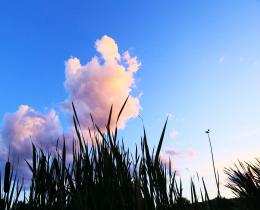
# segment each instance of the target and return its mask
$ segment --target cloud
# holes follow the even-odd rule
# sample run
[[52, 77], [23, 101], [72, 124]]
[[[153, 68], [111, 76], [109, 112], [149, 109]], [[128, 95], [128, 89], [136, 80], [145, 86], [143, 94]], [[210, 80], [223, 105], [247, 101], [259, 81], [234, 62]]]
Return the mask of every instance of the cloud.
[[141, 109], [139, 97], [135, 97], [130, 93], [135, 86], [135, 81], [134, 74], [138, 71], [140, 64], [136, 57], [131, 56], [128, 51], [122, 54], [119, 53], [117, 44], [110, 36], [103, 36], [101, 39], [96, 41], [96, 50], [100, 53], [100, 57], [95, 56], [86, 64], [82, 64], [78, 58], [74, 57], [71, 58], [66, 61], [66, 79], [64, 85], [69, 95], [64, 103], [64, 107], [70, 110], [70, 104], [73, 100], [80, 118], [81, 125], [83, 129], [88, 129], [92, 124], [89, 116], [90, 112], [94, 117], [95, 123], [104, 129], [107, 121], [109, 111], [112, 104], [113, 104], [113, 114], [111, 122], [111, 126], [114, 127], [116, 123], [116, 117], [119, 112], [121, 107], [127, 96], [129, 96], [128, 102], [121, 116], [118, 126], [120, 128], [124, 128], [126, 122], [130, 119], [138, 116]]
[[31, 144], [32, 140], [36, 145], [42, 146], [47, 149], [49, 149], [55, 145], [57, 139], [61, 133], [61, 127], [58, 116], [54, 110], [52, 110], [46, 115], [36, 111], [32, 108], [26, 105], [21, 105], [16, 112], [12, 113], [7, 113], [4, 118], [3, 126], [1, 130], [1, 144], [5, 147], [1, 152], [0, 158], [3, 160], [7, 159], [8, 150], [9, 144], [11, 149], [10, 154], [14, 161], [17, 161], [18, 157], [22, 161], [25, 159], [31, 159]]
[[169, 147], [168, 146], [165, 150], [165, 154], [169, 155], [169, 156], [177, 158], [184, 159], [190, 158], [195, 156], [196, 154], [195, 150], [190, 148], [191, 149], [186, 150], [188, 151], [184, 153], [184, 154], [180, 152]]
[[188, 149], [187, 153], [187, 157], [194, 157], [196, 155], [196, 151], [193, 149]]
[[223, 56], [219, 58], [219, 63], [222, 64], [225, 62], [225, 56], [224, 58]]
[[166, 148], [165, 151], [165, 153], [169, 155], [174, 157], [179, 156], [180, 156], [180, 152], [177, 151], [171, 148]]
[[[92, 125], [89, 114], [93, 115], [95, 122], [101, 129], [105, 128], [110, 108], [113, 103], [113, 113], [111, 122], [111, 126], [115, 128], [116, 122], [116, 117], [128, 95], [129, 99], [118, 123], [118, 128], [123, 128], [128, 120], [137, 116], [141, 110], [140, 99], [141, 96], [133, 96], [132, 91], [136, 84], [134, 75], [139, 69], [141, 64], [134, 55], [132, 57], [128, 51], [120, 54], [116, 43], [110, 36], [103, 36], [101, 39], [96, 41], [95, 47], [100, 56], [95, 56], [87, 64], [82, 64], [78, 58], [74, 57], [69, 58], [65, 63], [65, 76], [64, 87], [68, 94], [62, 105], [62, 111], [66, 110], [72, 116], [71, 102], [73, 101], [76, 107], [83, 131], [83, 133]], [[4, 118], [3, 125], [1, 129], [0, 142], [1, 149], [0, 152], [0, 161], [7, 160], [9, 144], [11, 149], [11, 156], [15, 162], [19, 158], [22, 163], [24, 159], [31, 160], [31, 141], [45, 150], [51, 151], [56, 145], [56, 140], [62, 135], [62, 128], [57, 113], [53, 110], [46, 114], [37, 111], [27, 105], [21, 105], [15, 113], [7, 113]], [[72, 121], [69, 121], [70, 129], [64, 132], [70, 141], [73, 128]], [[23, 172], [29, 171], [25, 164], [20, 166], [25, 169]]]
[[169, 132], [169, 136], [172, 138], [175, 138], [178, 134], [179, 133], [175, 130], [173, 130]]
[[169, 165], [170, 163], [171, 165], [172, 170], [175, 166], [175, 165], [171, 159], [172, 158], [168, 155], [164, 153], [160, 153], [159, 157], [162, 163], [162, 164], [166, 165], [167, 168]]

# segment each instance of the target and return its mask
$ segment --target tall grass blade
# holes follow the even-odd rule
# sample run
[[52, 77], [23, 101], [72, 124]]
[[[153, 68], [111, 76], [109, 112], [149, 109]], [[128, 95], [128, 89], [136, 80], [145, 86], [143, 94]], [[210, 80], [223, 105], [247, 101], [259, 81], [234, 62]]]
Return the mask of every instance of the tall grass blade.
[[158, 163], [159, 157], [159, 156], [161, 149], [165, 133], [168, 120], [168, 117], [164, 125], [163, 130], [161, 134], [161, 135], [158, 146], [157, 147], [155, 158], [155, 162]]

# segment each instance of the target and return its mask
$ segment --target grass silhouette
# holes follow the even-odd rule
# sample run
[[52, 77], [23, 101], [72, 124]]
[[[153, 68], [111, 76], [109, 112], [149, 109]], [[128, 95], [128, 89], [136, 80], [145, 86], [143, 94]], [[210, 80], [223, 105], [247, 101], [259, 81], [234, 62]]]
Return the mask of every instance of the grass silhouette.
[[[41, 148], [37, 148], [32, 143], [32, 163], [27, 162], [28, 168], [32, 174], [29, 192], [29, 197], [24, 195], [23, 200], [18, 201], [21, 196], [23, 185], [18, 179], [9, 160], [6, 164], [4, 179], [4, 185], [2, 188], [0, 180], [0, 189], [4, 189], [0, 196], [0, 210], [7, 210], [11, 209], [24, 210], [53, 210], [164, 210], [222, 210], [235, 208], [238, 209], [243, 209], [238, 201], [243, 200], [249, 201], [253, 193], [253, 198], [259, 198], [260, 163], [254, 164], [240, 164], [242, 170], [237, 167], [225, 170], [229, 176], [230, 182], [227, 187], [234, 191], [239, 199], [228, 200], [220, 197], [218, 179], [215, 180], [218, 188], [216, 199], [210, 200], [208, 194], [206, 185], [203, 178], [201, 178], [203, 185], [199, 190], [195, 187], [195, 181], [191, 179], [190, 189], [191, 195], [191, 202], [183, 196], [182, 180], [177, 181], [176, 177], [169, 160], [169, 166], [162, 163], [159, 156], [162, 145], [167, 124], [166, 119], [157, 148], [151, 152], [148, 146], [148, 142], [145, 129], [141, 138], [141, 151], [138, 151], [137, 145], [134, 153], [130, 153], [124, 144], [123, 140], [119, 141], [117, 135], [117, 125], [113, 131], [110, 125], [113, 108], [111, 107], [106, 127], [106, 132], [102, 132], [98, 126], [93, 122], [94, 131], [90, 133], [90, 140], [93, 144], [88, 144], [82, 133], [74, 104], [72, 104], [74, 113], [73, 120], [77, 138], [73, 140], [72, 149], [72, 161], [67, 161], [67, 146], [64, 138], [61, 152], [57, 148], [55, 155], [45, 154]], [[117, 116], [117, 123], [127, 102], [127, 98]], [[256, 204], [251, 209], [258, 209]], [[214, 171], [216, 176], [215, 166]]]

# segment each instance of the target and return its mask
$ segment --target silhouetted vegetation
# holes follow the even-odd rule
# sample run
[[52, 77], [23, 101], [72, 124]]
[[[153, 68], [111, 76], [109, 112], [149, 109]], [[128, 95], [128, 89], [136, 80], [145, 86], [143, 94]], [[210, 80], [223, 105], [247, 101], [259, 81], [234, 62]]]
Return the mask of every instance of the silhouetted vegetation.
[[[125, 146], [123, 140], [119, 142], [117, 127], [112, 131], [110, 125], [112, 113], [112, 106], [110, 111], [106, 127], [106, 132], [102, 132], [98, 126], [93, 122], [94, 131], [89, 131], [90, 141], [85, 140], [80, 128], [80, 124], [76, 112], [73, 104], [74, 115], [73, 118], [77, 138], [73, 140], [72, 151], [72, 161], [67, 161], [67, 146], [64, 138], [63, 140], [61, 152], [57, 146], [55, 154], [44, 153], [42, 149], [38, 149], [32, 143], [32, 161], [27, 161], [28, 167], [32, 174], [29, 192], [29, 196], [21, 195], [23, 184], [18, 179], [9, 161], [6, 162], [4, 177], [4, 186], [0, 186], [2, 190], [0, 198], [0, 210], [7, 210], [11, 209], [24, 210], [49, 210], [53, 209], [58, 210], [141, 210], [195, 210], [258, 209], [260, 190], [260, 165], [259, 161], [255, 164], [244, 164], [240, 163], [241, 168], [236, 167], [225, 170], [231, 180], [228, 186], [237, 196], [237, 199], [226, 199], [221, 197], [218, 186], [218, 193], [215, 199], [211, 200], [209, 198], [206, 186], [203, 178], [201, 178], [203, 185], [200, 189], [196, 188], [193, 178], [191, 181], [191, 202], [183, 196], [183, 192], [182, 181], [176, 178], [176, 173], [172, 168], [171, 163], [164, 165], [161, 161], [159, 156], [163, 141], [167, 123], [166, 121], [161, 134], [157, 148], [151, 152], [148, 146], [148, 142], [145, 129], [143, 129], [143, 135], [141, 139], [141, 148], [139, 152], [137, 145], [134, 153], [131, 153]], [[118, 116], [117, 122], [126, 103], [126, 101]], [[216, 175], [216, 183], [219, 183]], [[92, 142], [90, 145], [86, 142]]]
[[227, 185], [228, 189], [229, 187], [238, 199], [239, 197], [239, 203], [237, 203], [237, 205], [249, 210], [259, 209], [260, 207], [260, 161], [258, 160], [257, 159], [255, 163], [251, 163], [243, 162], [239, 161], [237, 165], [236, 163], [233, 168], [226, 168], [225, 171], [229, 178], [229, 182]]

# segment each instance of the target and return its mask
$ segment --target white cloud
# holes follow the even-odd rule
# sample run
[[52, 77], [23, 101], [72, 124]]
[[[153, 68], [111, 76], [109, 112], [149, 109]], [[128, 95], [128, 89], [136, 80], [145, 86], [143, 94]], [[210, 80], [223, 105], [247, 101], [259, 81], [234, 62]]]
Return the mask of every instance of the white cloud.
[[134, 73], [139, 70], [140, 64], [135, 57], [131, 57], [128, 51], [120, 55], [118, 51], [118, 47], [115, 41], [111, 38], [107, 36], [103, 36], [101, 39], [96, 41], [96, 49], [101, 55], [101, 57], [94, 57], [86, 64], [82, 64], [78, 58], [71, 58], [66, 61], [66, 79], [64, 84], [69, 96], [65, 102], [65, 107], [70, 107], [71, 100], [73, 101], [78, 112], [83, 129], [88, 129], [92, 124], [89, 116], [90, 112], [93, 116], [95, 121], [101, 128], [105, 128], [105, 123], [106, 123], [111, 105], [113, 104], [113, 113], [111, 124], [114, 128], [116, 121], [116, 117], [123, 103], [129, 94], [128, 102], [118, 124], [118, 128], [123, 128], [126, 122], [131, 118], [137, 117], [141, 109], [139, 98], [131, 95], [131, 92], [135, 85]]
[[[120, 54], [116, 42], [111, 38], [104, 35], [101, 39], [96, 41], [96, 50], [100, 53], [101, 57], [94, 57], [86, 64], [82, 64], [78, 58], [71, 58], [66, 61], [66, 66], [65, 70], [66, 78], [64, 84], [68, 96], [63, 105], [70, 114], [72, 113], [71, 102], [74, 101], [81, 124], [81, 128], [85, 131], [92, 125], [89, 114], [92, 114], [96, 123], [103, 129], [106, 123], [111, 105], [113, 104], [113, 114], [110, 126], [114, 127], [116, 123], [116, 117], [128, 95], [129, 99], [118, 123], [118, 128], [124, 128], [127, 121], [131, 118], [137, 117], [141, 109], [140, 100], [141, 95], [135, 97], [131, 94], [132, 90], [136, 85], [134, 75], [140, 68], [140, 63], [136, 57], [132, 57], [128, 51]], [[41, 113], [26, 105], [21, 105], [17, 111], [13, 113], [7, 113], [4, 118], [3, 127], [1, 128], [0, 143], [1, 148], [0, 153], [0, 160], [7, 160], [9, 144], [10, 145], [12, 158], [17, 159], [19, 156], [20, 162], [26, 159], [31, 160], [31, 143], [33, 141], [37, 145], [51, 152], [62, 132], [61, 125], [58, 116], [54, 110], [46, 114]], [[66, 136], [70, 136], [72, 130], [66, 131]]]

